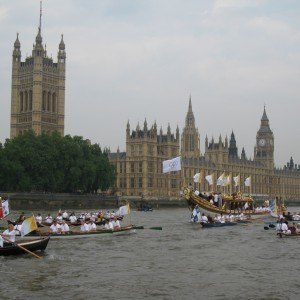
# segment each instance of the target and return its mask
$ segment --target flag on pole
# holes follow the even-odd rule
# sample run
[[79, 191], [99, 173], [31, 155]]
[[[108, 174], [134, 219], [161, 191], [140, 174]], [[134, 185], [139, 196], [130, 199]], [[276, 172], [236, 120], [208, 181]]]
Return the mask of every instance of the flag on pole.
[[168, 173], [173, 171], [177, 171], [181, 170], [181, 156], [174, 158], [170, 160], [163, 161], [163, 173]]
[[223, 186], [227, 186], [231, 184], [231, 175], [230, 174], [224, 178], [223, 182]]
[[0, 205], [0, 219], [4, 218], [3, 217], [3, 214], [2, 205]]
[[213, 185], [213, 174], [205, 176], [205, 178], [207, 181], [209, 185]]
[[123, 216], [129, 214], [130, 214], [130, 207], [129, 203], [124, 206], [121, 206], [117, 212], [115, 213], [118, 215]]
[[32, 216], [27, 218], [23, 221], [21, 231], [21, 235], [22, 237], [35, 230], [37, 230], [38, 227], [37, 226], [36, 221], [34, 216]]
[[235, 176], [237, 177], [233, 177], [234, 183], [235, 181], [235, 186], [239, 186], [240, 184], [240, 175]]
[[217, 180], [217, 186], [223, 186], [225, 177], [225, 173], [222, 173], [218, 179]]
[[203, 174], [204, 176], [203, 171], [203, 169], [200, 173], [196, 173], [194, 176], [194, 182], [199, 183], [201, 183], [203, 179]]
[[10, 211], [9, 206], [9, 202], [8, 200], [4, 200], [2, 203], [2, 211], [3, 217], [7, 217], [5, 216], [9, 215]]
[[244, 185], [250, 187], [251, 185], [251, 177], [250, 175], [248, 178], [246, 178], [244, 183], [246, 184]]

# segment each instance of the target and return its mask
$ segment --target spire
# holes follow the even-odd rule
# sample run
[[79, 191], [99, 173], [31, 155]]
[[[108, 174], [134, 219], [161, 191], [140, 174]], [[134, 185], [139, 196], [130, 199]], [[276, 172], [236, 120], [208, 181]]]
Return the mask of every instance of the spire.
[[269, 120], [266, 113], [266, 107], [264, 104], [264, 109], [263, 114], [261, 119], [261, 123], [259, 131], [261, 133], [272, 133], [272, 132], [269, 126]]
[[40, 13], [39, 26], [39, 30], [41, 33], [42, 22], [41, 24], [42, 12], [42, 1], [40, 1]]
[[246, 155], [244, 147], [243, 146], [241, 154], [241, 158], [242, 160], [246, 160]]
[[230, 141], [230, 142], [233, 141], [231, 142], [235, 141], [235, 136], [233, 130], [232, 131]]
[[129, 120], [128, 120], [126, 128], [126, 134], [128, 138], [130, 135], [130, 125]]
[[14, 48], [16, 49], [20, 49], [21, 44], [20, 46], [19, 35], [19, 33], [17, 33], [17, 37], [15, 42], [14, 43]]
[[191, 100], [191, 96], [190, 94], [189, 103], [188, 112], [191, 113], [192, 113], [192, 105]]
[[143, 131], [146, 132], [147, 132], [148, 128], [147, 130], [147, 123], [146, 118], [145, 118]]
[[194, 115], [192, 110], [192, 106], [191, 97], [190, 95], [189, 102], [188, 111], [186, 116], [185, 123], [185, 127], [195, 127], [195, 120]]
[[261, 120], [262, 121], [269, 121], [269, 120], [266, 113], [266, 107], [264, 104], [264, 109], [263, 114]]
[[40, 1], [40, 11], [39, 22], [38, 33], [36, 37], [36, 43], [37, 45], [41, 45], [42, 43], [41, 29], [42, 23], [41, 24], [42, 14], [42, 1]]
[[64, 51], [65, 49], [65, 44], [63, 38], [63, 33], [61, 36], [61, 40], [59, 46], [59, 50]]
[[19, 35], [17, 32], [17, 37], [15, 42], [14, 43], [13, 57], [13, 61], [19, 63], [21, 59], [21, 55], [20, 46], [21, 48], [20, 42], [18, 37]]
[[168, 123], [167, 134], [168, 136], [172, 134], [171, 133], [170, 123]]
[[220, 133], [219, 140], [219, 144], [222, 144], [222, 137]]

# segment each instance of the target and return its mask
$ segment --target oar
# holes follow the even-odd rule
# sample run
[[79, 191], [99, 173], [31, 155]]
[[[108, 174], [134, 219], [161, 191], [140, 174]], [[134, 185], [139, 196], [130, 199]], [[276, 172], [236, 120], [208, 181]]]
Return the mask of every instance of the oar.
[[16, 246], [18, 247], [24, 251], [30, 254], [39, 259], [43, 259], [41, 258], [43, 257], [39, 256], [31, 251], [22, 246], [17, 243], [12, 242], [8, 239], [2, 235], [1, 235], [3, 239], [10, 243], [11, 243]]
[[146, 228], [143, 226], [135, 226], [134, 229], [143, 229], [158, 230], [162, 230], [162, 227], [152, 227]]

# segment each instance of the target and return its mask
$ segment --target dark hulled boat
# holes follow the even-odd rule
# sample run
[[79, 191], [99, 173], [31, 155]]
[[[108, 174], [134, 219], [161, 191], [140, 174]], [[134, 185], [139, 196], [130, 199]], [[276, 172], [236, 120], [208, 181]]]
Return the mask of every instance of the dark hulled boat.
[[18, 255], [28, 253], [21, 248], [21, 247], [25, 248], [30, 251], [32, 252], [39, 251], [44, 251], [46, 248], [48, 244], [50, 237], [46, 237], [44, 238], [25, 240], [21, 240], [17, 241], [14, 243], [8, 243], [4, 242], [3, 247], [0, 247], [0, 256]]

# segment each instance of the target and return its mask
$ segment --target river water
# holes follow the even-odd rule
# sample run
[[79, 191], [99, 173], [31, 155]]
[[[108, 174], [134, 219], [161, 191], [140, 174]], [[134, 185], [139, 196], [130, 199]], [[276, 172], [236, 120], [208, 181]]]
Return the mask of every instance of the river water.
[[[300, 239], [278, 239], [274, 230], [264, 230], [264, 223], [219, 228], [203, 229], [198, 225], [189, 223], [190, 212], [186, 209], [179, 209], [161, 209], [150, 212], [132, 212], [131, 221], [138, 225], [144, 225], [145, 227], [162, 226], [162, 231], [147, 229], [139, 230], [134, 234], [121, 236], [103, 235], [80, 239], [50, 240], [42, 260], [26, 255], [18, 257], [0, 257], [0, 292], [1, 299], [151, 299], [299, 299], [300, 285], [300, 265], [299, 261], [300, 249]], [[299, 212], [300, 208], [293, 208]]]

